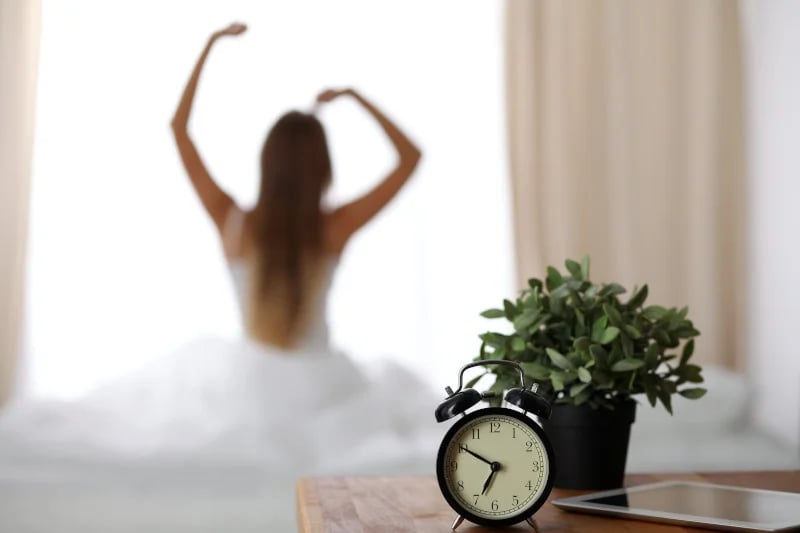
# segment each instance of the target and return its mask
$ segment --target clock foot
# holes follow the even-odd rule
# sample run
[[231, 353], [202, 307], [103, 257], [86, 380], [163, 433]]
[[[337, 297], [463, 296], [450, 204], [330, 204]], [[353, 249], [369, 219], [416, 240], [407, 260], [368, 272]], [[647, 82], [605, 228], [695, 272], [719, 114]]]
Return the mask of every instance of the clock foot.
[[453, 523], [451, 527], [452, 530], [456, 530], [457, 527], [462, 523], [464, 519], [462, 516], [458, 515], [457, 516]]
[[526, 519], [526, 521], [534, 530], [534, 531], [538, 533], [539, 530], [536, 521], [531, 517], [530, 517]]

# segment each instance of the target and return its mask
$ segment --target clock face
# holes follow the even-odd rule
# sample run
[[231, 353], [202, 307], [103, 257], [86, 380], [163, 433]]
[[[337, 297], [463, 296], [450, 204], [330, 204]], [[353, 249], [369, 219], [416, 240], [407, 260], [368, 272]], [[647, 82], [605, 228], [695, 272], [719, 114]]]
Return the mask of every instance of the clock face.
[[529, 517], [544, 503], [552, 487], [553, 474], [551, 462], [552, 452], [549, 443], [540, 427], [531, 419], [514, 410], [502, 408], [488, 408], [472, 412], [456, 422], [444, 438], [437, 462], [437, 474], [442, 491], [449, 503], [459, 514], [476, 523], [487, 525], [507, 525]]

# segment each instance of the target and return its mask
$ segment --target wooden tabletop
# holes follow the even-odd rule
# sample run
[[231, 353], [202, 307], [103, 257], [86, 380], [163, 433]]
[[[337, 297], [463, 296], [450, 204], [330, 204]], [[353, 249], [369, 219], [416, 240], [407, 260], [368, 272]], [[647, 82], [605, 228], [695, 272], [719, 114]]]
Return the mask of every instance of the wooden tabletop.
[[[449, 533], [455, 514], [442, 497], [435, 477], [351, 477], [305, 478], [297, 483], [297, 503], [298, 525], [300, 533], [376, 533], [380, 532]], [[702, 530], [638, 521], [631, 521], [562, 511], [547, 503], [534, 516], [541, 533], [580, 532], [602, 533], [607, 532], [668, 533], [685, 531], [695, 533]], [[634, 474], [626, 476], [626, 486], [676, 479], [707, 482], [795, 492], [800, 492], [800, 471], [725, 472], [694, 474]], [[502, 529], [484, 528], [465, 521], [458, 528], [458, 533], [488, 533], [533, 531], [524, 523]], [[580, 494], [582, 491], [553, 489], [549, 500]]]

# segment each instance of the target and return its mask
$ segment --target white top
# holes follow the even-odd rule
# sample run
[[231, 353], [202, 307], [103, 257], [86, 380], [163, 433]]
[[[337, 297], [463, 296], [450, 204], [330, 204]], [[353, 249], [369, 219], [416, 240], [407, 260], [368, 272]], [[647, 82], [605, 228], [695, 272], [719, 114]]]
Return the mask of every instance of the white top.
[[[327, 321], [327, 308], [328, 298], [338, 260], [332, 257], [325, 262], [316, 292], [308, 310], [306, 328], [293, 350], [313, 353], [323, 353], [329, 350], [329, 329]], [[227, 247], [226, 251], [226, 259], [233, 283], [242, 318], [245, 324], [249, 322], [249, 309], [248, 302], [251, 288], [250, 283], [251, 278], [250, 267], [247, 261], [241, 258], [232, 257], [227, 251], [239, 249], [244, 225], [244, 213], [234, 206], [229, 212], [223, 230], [223, 240]]]
[[[327, 303], [335, 269], [337, 263], [334, 259], [327, 261], [321, 279], [319, 287], [311, 302], [308, 311], [308, 320], [305, 331], [297, 343], [295, 349], [310, 352], [323, 352], [329, 349], [329, 329], [327, 321]], [[248, 300], [250, 292], [250, 275], [248, 263], [241, 259], [228, 258], [227, 263], [230, 271], [242, 318], [244, 323], [248, 323]]]

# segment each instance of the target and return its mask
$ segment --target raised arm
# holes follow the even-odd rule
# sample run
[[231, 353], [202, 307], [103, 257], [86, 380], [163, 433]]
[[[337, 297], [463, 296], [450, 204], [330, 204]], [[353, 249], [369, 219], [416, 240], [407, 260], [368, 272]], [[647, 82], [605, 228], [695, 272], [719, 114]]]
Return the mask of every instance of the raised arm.
[[213, 45], [220, 37], [228, 35], [239, 35], [245, 31], [246, 27], [241, 24], [232, 24], [226, 28], [212, 34], [197, 62], [182, 95], [180, 102], [171, 122], [172, 129], [183, 164], [198, 195], [204, 207], [211, 217], [219, 231], [222, 232], [224, 221], [230, 208], [233, 204], [231, 197], [220, 188], [210, 175], [195, 145], [188, 132], [188, 122], [202, 68]]
[[354, 233], [371, 219], [392, 200], [414, 171], [421, 157], [421, 152], [398, 127], [371, 103], [353, 89], [329, 90], [318, 95], [318, 102], [328, 102], [342, 95], [352, 96], [378, 123], [391, 141], [398, 155], [398, 160], [394, 169], [373, 189], [361, 197], [335, 210], [331, 215], [333, 238], [336, 246], [341, 249], [350, 237]]

